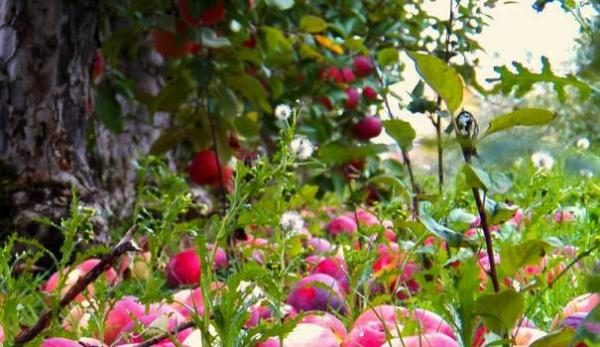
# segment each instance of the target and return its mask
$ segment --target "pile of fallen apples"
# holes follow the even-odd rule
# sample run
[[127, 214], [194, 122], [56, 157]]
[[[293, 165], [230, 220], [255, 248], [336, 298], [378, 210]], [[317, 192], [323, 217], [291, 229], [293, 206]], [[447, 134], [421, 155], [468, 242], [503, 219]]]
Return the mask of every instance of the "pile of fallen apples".
[[[399, 301], [419, 292], [420, 286], [415, 277], [422, 267], [400, 248], [391, 221], [382, 221], [366, 210], [360, 209], [356, 211], [336, 214], [328, 209], [329, 222], [323, 225], [327, 237], [314, 237], [306, 228], [300, 233], [307, 250], [304, 272], [298, 274], [299, 281], [289, 284], [287, 300], [279, 305], [286, 319], [300, 318], [294, 329], [281, 341], [277, 337], [258, 343], [258, 347], [295, 346], [347, 347], [412, 346], [448, 347], [459, 346], [457, 331], [436, 312], [412, 306], [408, 307], [385, 304], [367, 308], [348, 327], [342, 322], [348, 313], [348, 294], [350, 290], [347, 264], [335, 246], [336, 238], [356, 233], [359, 226], [384, 228], [369, 245], [356, 244], [355, 247], [371, 247], [378, 256], [373, 264], [371, 291], [393, 293]], [[133, 296], [121, 297], [112, 302], [106, 312], [98, 312], [98, 304], [93, 299], [94, 286], [90, 285], [84, 295], [78, 296], [62, 319], [64, 330], [78, 333], [86, 329], [91, 319], [102, 319], [102, 334], [76, 341], [58, 337], [44, 339], [43, 347], [97, 346], [135, 346], [152, 336], [172, 330], [195, 315], [203, 317], [205, 307], [202, 292], [199, 286], [201, 275], [201, 259], [195, 248], [189, 248], [171, 256], [164, 268], [167, 285], [174, 290], [171, 297], [146, 306]], [[104, 272], [104, 281], [115, 286], [125, 280], [123, 274], [140, 279], [150, 276], [148, 265], [151, 255], [148, 251], [124, 256], [118, 265]], [[589, 293], [572, 299], [554, 319], [553, 328], [568, 326], [576, 328], [593, 308], [600, 304], [600, 294]], [[56, 294], [59, 282], [63, 282], [60, 293], [64, 294], [78, 279], [98, 263], [98, 259], [90, 259], [54, 275], [43, 286], [42, 291], [47, 294]], [[274, 322], [273, 309], [262, 301], [265, 294], [258, 283], [246, 282], [243, 287], [250, 288], [255, 301], [250, 308], [245, 328], [249, 329], [263, 322]], [[524, 266], [518, 276], [502, 281], [508, 286], [544, 271], [549, 277], [564, 268], [564, 262], [558, 262], [557, 269], [545, 269], [550, 258], [573, 259], [576, 251], [572, 246], [547, 255], [539, 266]], [[264, 264], [266, 255], [273, 247], [267, 235], [255, 236], [249, 233], [235, 246], [249, 256], [243, 260]], [[524, 316], [511, 333], [514, 346], [527, 346], [546, 334]], [[191, 326], [154, 345], [159, 346], [202, 346], [202, 333]], [[214, 252], [213, 271], [226, 269], [230, 264], [226, 251], [208, 244], [208, 249]], [[481, 270], [480, 283], [482, 292], [488, 281], [486, 271], [489, 266], [486, 253], [475, 255]], [[473, 346], [482, 346], [487, 329], [481, 322], [476, 331]], [[523, 213], [519, 210], [509, 222], [519, 226], [524, 223]], [[467, 234], [478, 234], [478, 220], [473, 220]], [[210, 289], [216, 291], [221, 290], [225, 284], [214, 282]], [[425, 241], [434, 246], [444, 246], [434, 238]], [[0, 342], [5, 338], [0, 326]]]

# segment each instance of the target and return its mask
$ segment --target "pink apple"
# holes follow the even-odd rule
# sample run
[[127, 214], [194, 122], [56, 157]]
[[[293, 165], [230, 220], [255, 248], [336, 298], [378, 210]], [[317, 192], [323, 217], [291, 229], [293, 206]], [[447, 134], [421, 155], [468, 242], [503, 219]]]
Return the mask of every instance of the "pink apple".
[[336, 236], [343, 233], [350, 235], [357, 231], [357, 226], [354, 218], [345, 215], [341, 215], [333, 219], [327, 224], [326, 228], [329, 234], [333, 236]]
[[[140, 317], [135, 321], [128, 323], [121, 331], [118, 336], [117, 345], [129, 343], [138, 343], [143, 341], [148, 338], [148, 333], [160, 334], [166, 331], [172, 330], [179, 324], [184, 321], [183, 317], [180, 315], [172, 315], [152, 313]], [[177, 339], [181, 341], [185, 336], [189, 335], [191, 329], [187, 329], [176, 334]], [[155, 345], [156, 346], [170, 346], [171, 344], [170, 339], [165, 339]], [[139, 324], [144, 328], [144, 335], [134, 330]]]
[[201, 288], [199, 287], [195, 289], [184, 289], [177, 292], [172, 296], [173, 302], [170, 306], [187, 318], [188, 318], [192, 315], [202, 316], [204, 312], [204, 303]]
[[342, 345], [342, 347], [380, 347], [384, 346], [387, 339], [387, 333], [391, 337], [398, 336], [404, 327], [397, 322], [383, 321], [378, 320], [376, 321], [369, 321], [362, 324], [355, 324], [347, 336]]
[[347, 331], [344, 325], [338, 318], [331, 314], [326, 312], [316, 312], [305, 315], [301, 321], [303, 323], [310, 323], [318, 325], [325, 328], [329, 329], [335, 333], [339, 340], [344, 340], [347, 336]]
[[[72, 286], [74, 284], [82, 277], [99, 263], [99, 259], [91, 258], [75, 266], [73, 269], [67, 268], [60, 272], [55, 272], [42, 287], [42, 291], [46, 293], [53, 293], [57, 288], [61, 279], [62, 274], [66, 274], [66, 278], [61, 289], [60, 296], [65, 295]], [[104, 278], [109, 284], [114, 284], [118, 278], [116, 271], [112, 267], [105, 271]], [[85, 296], [81, 294], [76, 297], [76, 301], [80, 302], [85, 300]], [[91, 283], [87, 290], [89, 295], [93, 295], [93, 286]]]
[[41, 347], [81, 347], [81, 345], [76, 341], [71, 340], [69, 339], [57, 337], [52, 337], [54, 338], [49, 338], [44, 340], [41, 345]]
[[515, 347], [525, 347], [529, 346], [535, 341], [546, 335], [546, 332], [540, 330], [535, 328], [519, 327], [514, 330], [512, 334], [514, 338], [514, 343]]
[[319, 253], [319, 254], [331, 252], [333, 248], [330, 242], [324, 238], [312, 237], [308, 240], [308, 245], [313, 249], [315, 253]]
[[340, 71], [343, 78], [343, 81], [347, 83], [353, 83], [355, 79], [355, 76], [351, 68], [342, 68], [341, 71]]
[[332, 277], [339, 283], [343, 290], [347, 293], [349, 292], [349, 285], [348, 270], [347, 265], [343, 259], [336, 257], [332, 257], [323, 259], [317, 264], [313, 270], [313, 273], [319, 273], [326, 274]]
[[287, 303], [299, 311], [311, 311], [315, 310], [326, 311], [330, 309], [338, 312], [345, 313], [347, 309], [342, 289], [337, 281], [331, 276], [323, 274], [312, 274], [298, 281], [288, 296]]
[[403, 337], [402, 338], [398, 337], [390, 340], [389, 345], [393, 347], [459, 347], [459, 344], [455, 340], [451, 338], [446, 335], [438, 333], [425, 333], [427, 334], [413, 336]]
[[130, 296], [126, 296], [116, 302], [108, 312], [104, 321], [104, 342], [111, 345], [116, 339], [119, 332], [128, 324], [132, 321], [140, 317], [144, 314], [145, 310], [144, 306], [140, 303], [136, 297]]
[[282, 344], [277, 338], [271, 338], [264, 342], [258, 344], [258, 347], [269, 347], [273, 346], [294, 347], [305, 347], [309, 346], [330, 347], [339, 347], [340, 343], [334, 333], [328, 329], [315, 324], [307, 323], [300, 323], [284, 338]]

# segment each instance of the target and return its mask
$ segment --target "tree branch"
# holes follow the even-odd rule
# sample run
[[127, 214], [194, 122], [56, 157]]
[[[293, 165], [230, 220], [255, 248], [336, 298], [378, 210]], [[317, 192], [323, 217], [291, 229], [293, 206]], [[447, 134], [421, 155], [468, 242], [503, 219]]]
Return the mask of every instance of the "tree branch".
[[[69, 305], [72, 301], [103, 273], [123, 254], [130, 251], [140, 251], [139, 247], [132, 238], [133, 235], [138, 228], [138, 225], [133, 225], [126, 233], [124, 237], [112, 248], [111, 252], [103, 257], [98, 264], [83, 276], [81, 276], [61, 299], [58, 304], [58, 308], [57, 312]], [[54, 309], [46, 309], [40, 316], [35, 324], [30, 328], [19, 333], [14, 340], [14, 345], [19, 346], [24, 344], [32, 340], [48, 327], [53, 317]]]
[[161, 341], [182, 331], [189, 328], [195, 327], [195, 323], [192, 321], [189, 321], [182, 323], [175, 327], [172, 331], [168, 331], [145, 341], [136, 344], [130, 346], [134, 347], [149, 347], [153, 346]]

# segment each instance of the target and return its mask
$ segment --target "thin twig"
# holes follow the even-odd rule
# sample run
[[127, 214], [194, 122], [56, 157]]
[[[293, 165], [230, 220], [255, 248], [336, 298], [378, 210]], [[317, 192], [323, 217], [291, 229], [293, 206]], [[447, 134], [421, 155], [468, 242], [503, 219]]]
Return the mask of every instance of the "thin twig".
[[48, 327], [53, 317], [54, 313], [59, 311], [67, 306], [82, 292], [93, 282], [100, 276], [123, 254], [127, 252], [141, 250], [132, 238], [133, 235], [138, 228], [138, 225], [133, 225], [126, 233], [116, 246], [113, 247], [110, 253], [106, 255], [88, 272], [79, 278], [61, 299], [58, 304], [57, 310], [48, 309], [42, 313], [35, 324], [30, 328], [19, 333], [14, 340], [14, 345], [19, 346], [24, 344], [32, 340]]
[[[401, 148], [401, 153], [403, 160], [405, 166], [409, 175], [409, 179], [413, 193], [412, 202], [413, 217], [418, 217], [419, 213], [419, 205], [418, 196], [420, 192], [415, 180], [412, 168], [412, 165], [408, 151], [404, 148]], [[395, 118], [388, 101], [386, 94], [383, 97], [384, 104], [388, 112], [390, 119], [394, 119]], [[376, 69], [376, 75], [379, 82], [382, 88], [387, 88], [380, 73], [379, 69]], [[375, 60], [372, 58], [373, 64], [376, 64]]]

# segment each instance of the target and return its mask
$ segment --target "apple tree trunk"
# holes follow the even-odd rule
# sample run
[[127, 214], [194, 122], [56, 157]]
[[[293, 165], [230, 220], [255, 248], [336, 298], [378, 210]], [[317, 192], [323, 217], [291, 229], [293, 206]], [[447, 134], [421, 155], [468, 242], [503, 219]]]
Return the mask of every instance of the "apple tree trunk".
[[[109, 221], [125, 217], [131, 208], [134, 195], [135, 170], [132, 164], [138, 153], [143, 154], [158, 135], [157, 124], [164, 120], [167, 115], [150, 117], [145, 110], [123, 103], [123, 108], [136, 115], [135, 120], [125, 120], [122, 133], [112, 134], [98, 122], [94, 113], [94, 93], [91, 71], [98, 44], [97, 36], [101, 0], [0, 0], [0, 243], [15, 231], [22, 236], [36, 238], [52, 250], [57, 250], [62, 241], [61, 232], [35, 221], [41, 216], [56, 221], [67, 216], [74, 189], [83, 205], [94, 208], [97, 212], [94, 222], [94, 242], [107, 242]], [[144, 71], [142, 59], [131, 66], [133, 79], [151, 89], [154, 82]]]

